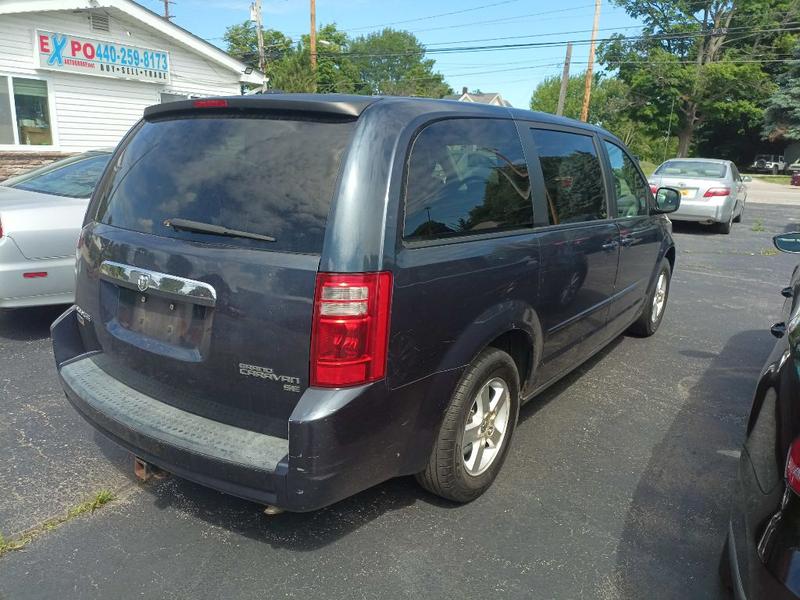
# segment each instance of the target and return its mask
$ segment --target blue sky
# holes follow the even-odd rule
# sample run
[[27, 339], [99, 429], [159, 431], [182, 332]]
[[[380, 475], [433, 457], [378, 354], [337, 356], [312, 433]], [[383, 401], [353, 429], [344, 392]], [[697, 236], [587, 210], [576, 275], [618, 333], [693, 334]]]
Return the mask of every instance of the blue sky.
[[[589, 39], [593, 17], [593, 0], [565, 0], [561, 3], [526, 0], [411, 0], [371, 2], [367, 0], [317, 0], [317, 27], [333, 22], [353, 36], [380, 29], [385, 25], [412, 31], [428, 48], [471, 45], [482, 45]], [[447, 82], [458, 92], [463, 87], [501, 93], [516, 107], [527, 107], [533, 89], [545, 76], [560, 74], [566, 48], [561, 47], [537, 48], [431, 55], [436, 61], [436, 68], [445, 75]], [[222, 47], [225, 27], [248, 19], [250, 0], [175, 0], [171, 7], [177, 24]], [[263, 0], [264, 27], [278, 29], [295, 38], [309, 30], [309, 0]], [[631, 35], [638, 32], [637, 22], [608, 0], [604, 0], [601, 12], [599, 37], [605, 37], [615, 32]], [[576, 44], [573, 50], [573, 73], [584, 70], [588, 55], [587, 44]], [[138, 0], [153, 11], [163, 11], [163, 0]], [[473, 40], [505, 37], [516, 39], [478, 42]], [[459, 12], [444, 16], [435, 16], [449, 12]]]

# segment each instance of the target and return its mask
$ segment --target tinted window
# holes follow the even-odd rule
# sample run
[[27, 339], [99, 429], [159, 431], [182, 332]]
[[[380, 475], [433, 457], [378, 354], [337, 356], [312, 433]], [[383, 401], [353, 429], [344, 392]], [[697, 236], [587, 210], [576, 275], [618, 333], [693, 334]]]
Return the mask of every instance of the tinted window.
[[78, 160], [72, 160], [55, 166], [50, 165], [33, 173], [14, 179], [9, 187], [55, 195], [79, 198], [86, 198], [90, 197], [110, 158], [111, 154], [104, 154]]
[[589, 221], [607, 218], [607, 211], [603, 180], [603, 174], [592, 136], [542, 129], [531, 129], [539, 156], [546, 187], [549, 217], [552, 224], [557, 224]]
[[663, 176], [676, 176], [694, 178], [724, 178], [726, 175], [727, 167], [724, 163], [720, 163], [698, 160], [694, 161], [688, 160], [681, 160], [679, 161], [668, 161], [659, 166], [655, 174]]
[[528, 172], [522, 148], [514, 124], [510, 121], [483, 119], [455, 119], [436, 122], [425, 128], [416, 138], [409, 156], [405, 197], [405, 215], [404, 238], [410, 240], [427, 239], [519, 228], [532, 226], [532, 210]]
[[[253, 116], [243, 117], [198, 116], [144, 123], [116, 161], [112, 179], [104, 182], [96, 218], [103, 223], [150, 234], [198, 241], [252, 246], [264, 249], [306, 253], [321, 253], [327, 217], [342, 156], [352, 134], [354, 122], [326, 122], [282, 119]], [[180, 218], [275, 237], [275, 243], [217, 236], [210, 234], [175, 230], [164, 225], [169, 218]]]
[[649, 187], [634, 163], [626, 153], [618, 145], [608, 142], [604, 142], [608, 154], [614, 180], [617, 211], [618, 217], [628, 217], [648, 214]]

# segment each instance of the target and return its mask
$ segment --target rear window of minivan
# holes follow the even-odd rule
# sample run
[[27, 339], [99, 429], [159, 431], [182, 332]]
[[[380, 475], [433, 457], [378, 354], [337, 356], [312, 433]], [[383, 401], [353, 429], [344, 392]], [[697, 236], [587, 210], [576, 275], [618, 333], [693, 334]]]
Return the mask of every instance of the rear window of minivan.
[[[217, 115], [211, 116], [197, 115], [143, 122], [113, 163], [98, 195], [96, 220], [109, 225], [144, 233], [193, 241], [299, 253], [321, 253], [326, 223], [342, 158], [352, 136], [356, 121], [299, 119], [265, 115]], [[174, 229], [164, 223], [171, 219], [180, 219], [214, 225], [275, 238], [275, 243]]]

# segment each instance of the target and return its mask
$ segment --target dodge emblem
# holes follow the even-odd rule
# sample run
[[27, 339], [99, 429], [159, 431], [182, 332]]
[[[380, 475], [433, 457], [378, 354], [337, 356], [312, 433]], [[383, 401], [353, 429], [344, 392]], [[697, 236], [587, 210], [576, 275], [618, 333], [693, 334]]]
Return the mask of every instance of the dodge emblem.
[[145, 292], [149, 288], [150, 284], [150, 277], [146, 274], [141, 274], [137, 280], [137, 287], [140, 292]]

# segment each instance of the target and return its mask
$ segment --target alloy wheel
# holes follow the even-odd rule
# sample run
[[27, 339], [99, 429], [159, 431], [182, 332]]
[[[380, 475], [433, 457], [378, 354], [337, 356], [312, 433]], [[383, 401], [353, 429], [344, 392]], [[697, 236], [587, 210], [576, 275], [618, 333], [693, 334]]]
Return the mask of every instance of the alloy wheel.
[[501, 378], [495, 377], [482, 386], [474, 398], [465, 426], [462, 441], [462, 449], [464, 465], [468, 474], [472, 476], [479, 476], [491, 466], [500, 454], [510, 421], [510, 394], [508, 384]]

